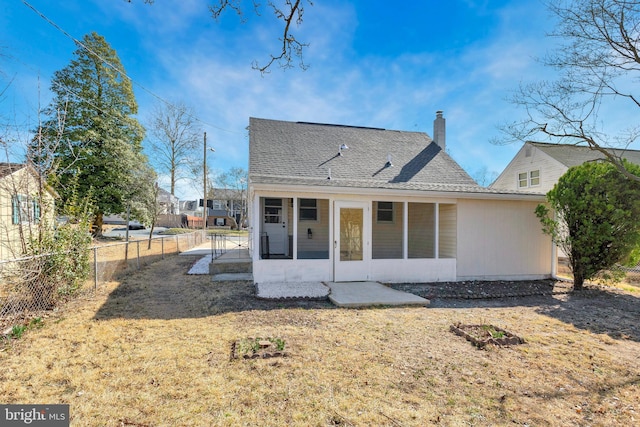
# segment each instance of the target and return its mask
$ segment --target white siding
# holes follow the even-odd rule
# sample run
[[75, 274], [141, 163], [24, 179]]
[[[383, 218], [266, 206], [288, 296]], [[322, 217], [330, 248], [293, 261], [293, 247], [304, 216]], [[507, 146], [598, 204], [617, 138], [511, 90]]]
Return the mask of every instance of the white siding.
[[[525, 144], [518, 152], [514, 158], [491, 186], [490, 188], [506, 190], [517, 190], [545, 194], [551, 190], [560, 177], [566, 172], [568, 168], [542, 151], [531, 145]], [[524, 172], [528, 173], [535, 170], [540, 170], [540, 186], [526, 187], [522, 188], [518, 186], [518, 174]], [[525, 156], [528, 148], [530, 151], [530, 156]]]
[[457, 206], [454, 204], [439, 204], [439, 211], [439, 258], [456, 258], [456, 247], [457, 237], [456, 228]]
[[542, 233], [540, 224], [534, 212], [537, 202], [488, 200], [458, 200], [458, 227], [457, 272], [458, 280], [489, 279], [526, 279], [550, 277], [552, 273], [552, 244], [550, 238]]

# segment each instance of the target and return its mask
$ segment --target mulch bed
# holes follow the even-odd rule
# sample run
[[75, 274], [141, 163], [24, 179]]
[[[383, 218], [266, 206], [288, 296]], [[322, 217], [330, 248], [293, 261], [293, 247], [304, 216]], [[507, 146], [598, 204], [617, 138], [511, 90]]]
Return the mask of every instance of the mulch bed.
[[549, 295], [566, 294], [572, 292], [573, 284], [569, 281], [547, 279], [547, 280], [515, 281], [471, 281], [453, 282], [419, 283], [387, 284], [391, 288], [407, 292], [429, 299], [485, 299], [515, 297], [542, 296]]

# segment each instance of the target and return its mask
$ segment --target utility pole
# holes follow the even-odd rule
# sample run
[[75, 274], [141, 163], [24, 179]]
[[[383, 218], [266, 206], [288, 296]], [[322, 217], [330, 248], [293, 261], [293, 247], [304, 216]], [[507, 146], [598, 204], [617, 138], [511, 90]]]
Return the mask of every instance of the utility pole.
[[210, 152], [215, 152], [215, 149], [212, 147], [207, 147], [207, 143], [206, 132], [204, 132], [204, 142], [203, 147], [204, 145], [203, 158], [203, 230], [206, 235], [207, 224], [206, 226], [208, 209], [207, 202], [207, 150], [212, 151]]
[[204, 132], [204, 142], [203, 147], [204, 145], [203, 162], [203, 198], [203, 229], [206, 238], [206, 234], [207, 210], [208, 210], [207, 203], [207, 168], [206, 164], [207, 150], [207, 143], [206, 132]]

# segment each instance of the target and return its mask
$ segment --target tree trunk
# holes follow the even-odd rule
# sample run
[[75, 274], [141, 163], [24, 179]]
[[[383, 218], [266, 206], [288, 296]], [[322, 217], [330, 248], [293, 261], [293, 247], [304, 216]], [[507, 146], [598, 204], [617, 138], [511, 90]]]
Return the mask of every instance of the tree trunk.
[[573, 272], [574, 284], [573, 288], [575, 292], [583, 289], [584, 277], [584, 276], [583, 272], [579, 269], [575, 269]]
[[148, 242], [148, 246], [147, 249], [149, 250], [151, 249], [152, 239], [153, 234], [155, 226], [155, 221], [153, 221], [151, 225]]
[[96, 237], [101, 237], [102, 235], [103, 221], [103, 213], [101, 212], [96, 212], [94, 218], [92, 226], [92, 234]]

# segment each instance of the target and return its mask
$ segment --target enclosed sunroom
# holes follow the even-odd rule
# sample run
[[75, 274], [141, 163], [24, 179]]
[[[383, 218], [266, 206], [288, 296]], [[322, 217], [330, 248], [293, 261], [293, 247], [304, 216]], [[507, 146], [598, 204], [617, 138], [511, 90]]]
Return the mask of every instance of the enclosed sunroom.
[[434, 134], [441, 138], [434, 142], [426, 133], [389, 131], [382, 129], [256, 119], [250, 120], [250, 152], [249, 187], [253, 272], [255, 282], [361, 281], [402, 282], [451, 281], [473, 279], [516, 279], [549, 277], [552, 273], [552, 244], [542, 233], [534, 211], [536, 204], [544, 200], [543, 196], [514, 192], [510, 194], [488, 190], [478, 186], [444, 150], [443, 120], [440, 113], [434, 125]]
[[254, 208], [261, 213], [258, 231], [255, 235], [254, 247], [259, 249], [254, 257], [254, 274], [267, 280], [301, 279], [326, 281], [399, 280], [455, 280], [456, 236], [456, 203], [379, 200], [369, 200], [354, 197], [350, 200], [331, 197], [317, 198], [302, 194], [298, 197], [285, 197], [263, 196], [257, 198]]

